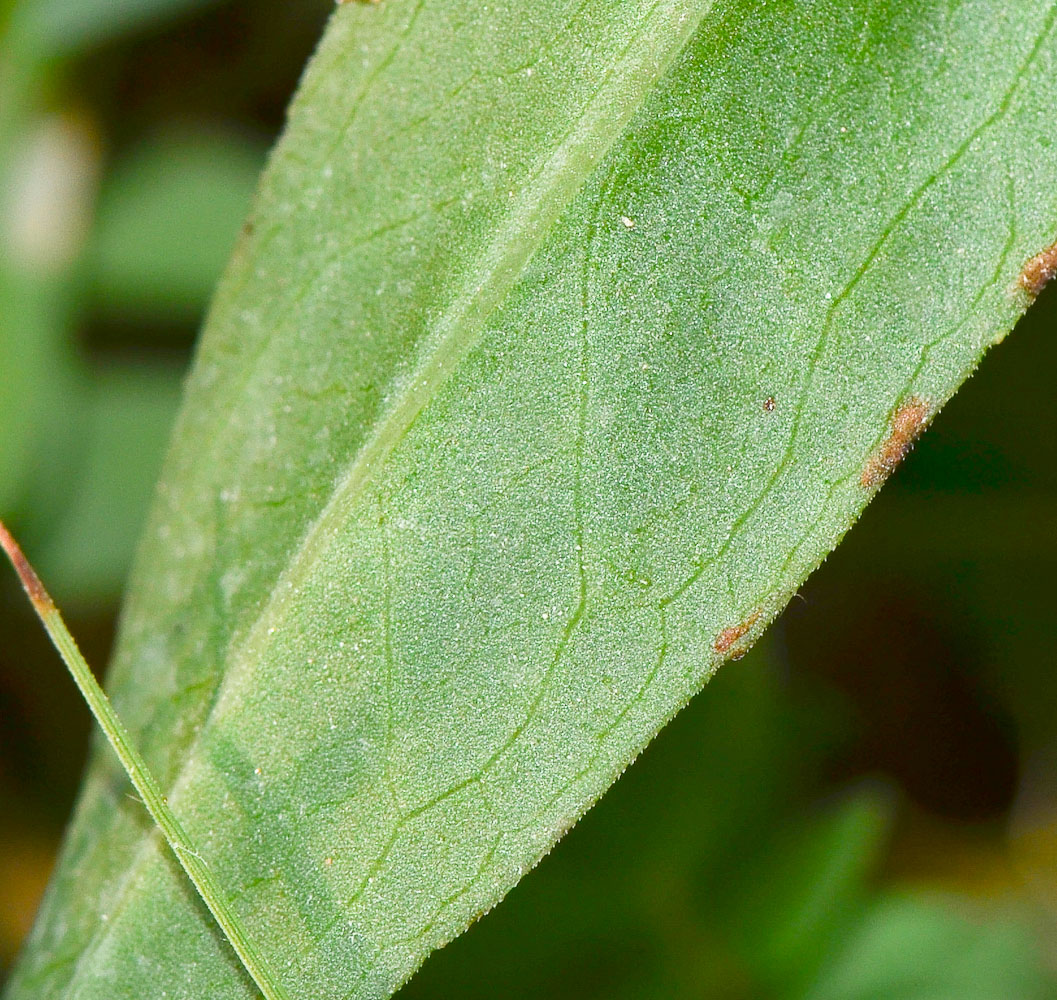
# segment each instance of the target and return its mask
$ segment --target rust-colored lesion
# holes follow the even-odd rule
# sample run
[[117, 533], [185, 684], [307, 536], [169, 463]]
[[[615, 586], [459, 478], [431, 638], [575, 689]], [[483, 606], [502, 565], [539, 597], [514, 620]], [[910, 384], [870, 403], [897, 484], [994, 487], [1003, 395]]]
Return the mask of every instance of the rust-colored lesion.
[[713, 647], [715, 652], [720, 655], [726, 655], [730, 654], [736, 657], [741, 655], [748, 650], [741, 647], [735, 648], [761, 617], [762, 609], [757, 609], [745, 620], [721, 631], [714, 640]]
[[54, 611], [54, 605], [43, 584], [23, 553], [20, 547], [4, 524], [0, 521], [0, 546], [6, 554], [14, 567], [27, 594], [40, 613]]
[[903, 460], [926, 427], [931, 416], [932, 408], [925, 400], [913, 395], [901, 404], [892, 415], [889, 434], [879, 447], [871, 456], [861, 472], [860, 481], [863, 488], [871, 489], [881, 485]]
[[1057, 242], [1030, 258], [1026, 263], [1019, 274], [1017, 284], [1022, 289], [1033, 299], [1037, 298], [1048, 284], [1057, 276]]

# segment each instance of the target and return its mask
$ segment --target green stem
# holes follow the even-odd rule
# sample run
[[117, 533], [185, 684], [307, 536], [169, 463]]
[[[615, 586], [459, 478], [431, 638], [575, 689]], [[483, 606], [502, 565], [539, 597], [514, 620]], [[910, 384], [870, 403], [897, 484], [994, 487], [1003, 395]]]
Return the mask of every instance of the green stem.
[[14, 567], [42, 623], [151, 816], [164, 835], [177, 859], [195, 886], [209, 910], [266, 1000], [289, 1000], [288, 994], [278, 982], [263, 956], [250, 939], [238, 918], [225, 901], [220, 887], [207, 865], [194, 850], [190, 839], [172, 810], [145, 762], [133, 745], [129, 735], [83, 657], [52, 599], [6, 527], [0, 521], [0, 544]]

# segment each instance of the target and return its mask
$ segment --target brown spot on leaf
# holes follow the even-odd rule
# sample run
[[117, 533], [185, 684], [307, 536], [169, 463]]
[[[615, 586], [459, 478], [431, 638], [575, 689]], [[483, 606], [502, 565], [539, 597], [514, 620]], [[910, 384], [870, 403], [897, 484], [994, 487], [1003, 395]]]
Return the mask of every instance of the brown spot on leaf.
[[1039, 295], [1051, 280], [1057, 277], [1057, 242], [1028, 260], [1021, 271], [1017, 283], [1033, 299]]
[[[761, 617], [762, 611], [758, 608], [744, 621], [736, 625], [728, 627], [719, 633], [714, 641], [713, 646], [715, 652], [721, 655], [727, 655], [732, 649], [750, 630]], [[735, 653], [735, 657], [742, 654], [748, 650], [742, 649]]]
[[892, 417], [889, 435], [869, 459], [862, 471], [860, 479], [861, 485], [869, 490], [882, 484], [907, 455], [916, 440], [926, 427], [931, 414], [931, 408], [928, 403], [917, 397], [911, 397], [898, 407]]

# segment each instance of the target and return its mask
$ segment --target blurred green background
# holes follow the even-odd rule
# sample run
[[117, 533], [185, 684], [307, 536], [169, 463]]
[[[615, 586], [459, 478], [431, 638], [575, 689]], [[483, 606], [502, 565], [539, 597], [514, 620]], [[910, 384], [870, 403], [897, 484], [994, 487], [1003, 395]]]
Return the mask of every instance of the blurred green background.
[[[430, 960], [401, 997], [795, 998], [1003, 1000], [1057, 997], [1057, 678], [1051, 645], [1057, 589], [1057, 418], [1050, 386], [1057, 361], [1057, 288], [1051, 288], [936, 422], [910, 459], [757, 650], [722, 672], [560, 846], [487, 920]], [[328, 0], [33, 0], [0, 2], [0, 513], [23, 540], [96, 667], [106, 663], [122, 586], [208, 296], [235, 239], [268, 147], [330, 7]], [[0, 963], [7, 967], [31, 921], [75, 793], [88, 738], [88, 715], [9, 574], [0, 574]]]

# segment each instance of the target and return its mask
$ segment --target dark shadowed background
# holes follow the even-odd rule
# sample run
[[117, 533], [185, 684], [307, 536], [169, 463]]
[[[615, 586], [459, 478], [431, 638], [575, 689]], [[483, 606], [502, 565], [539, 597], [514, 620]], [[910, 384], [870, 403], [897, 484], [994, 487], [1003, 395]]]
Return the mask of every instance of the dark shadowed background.
[[[1052, 642], [1057, 602], [1057, 414], [1051, 389], [1057, 360], [1057, 288], [1051, 288], [938, 419], [903, 467], [758, 648], [720, 674], [562, 844], [490, 917], [428, 963], [401, 997], [785, 998], [1014, 1000], [1057, 996], [1057, 684]], [[204, 309], [245, 213], [260, 166], [329, 9], [326, 0], [0, 0], [0, 512], [24, 542], [95, 667], [106, 664], [122, 587]], [[9, 965], [32, 919], [76, 791], [89, 733], [89, 716], [9, 573], [0, 574], [0, 968]]]

